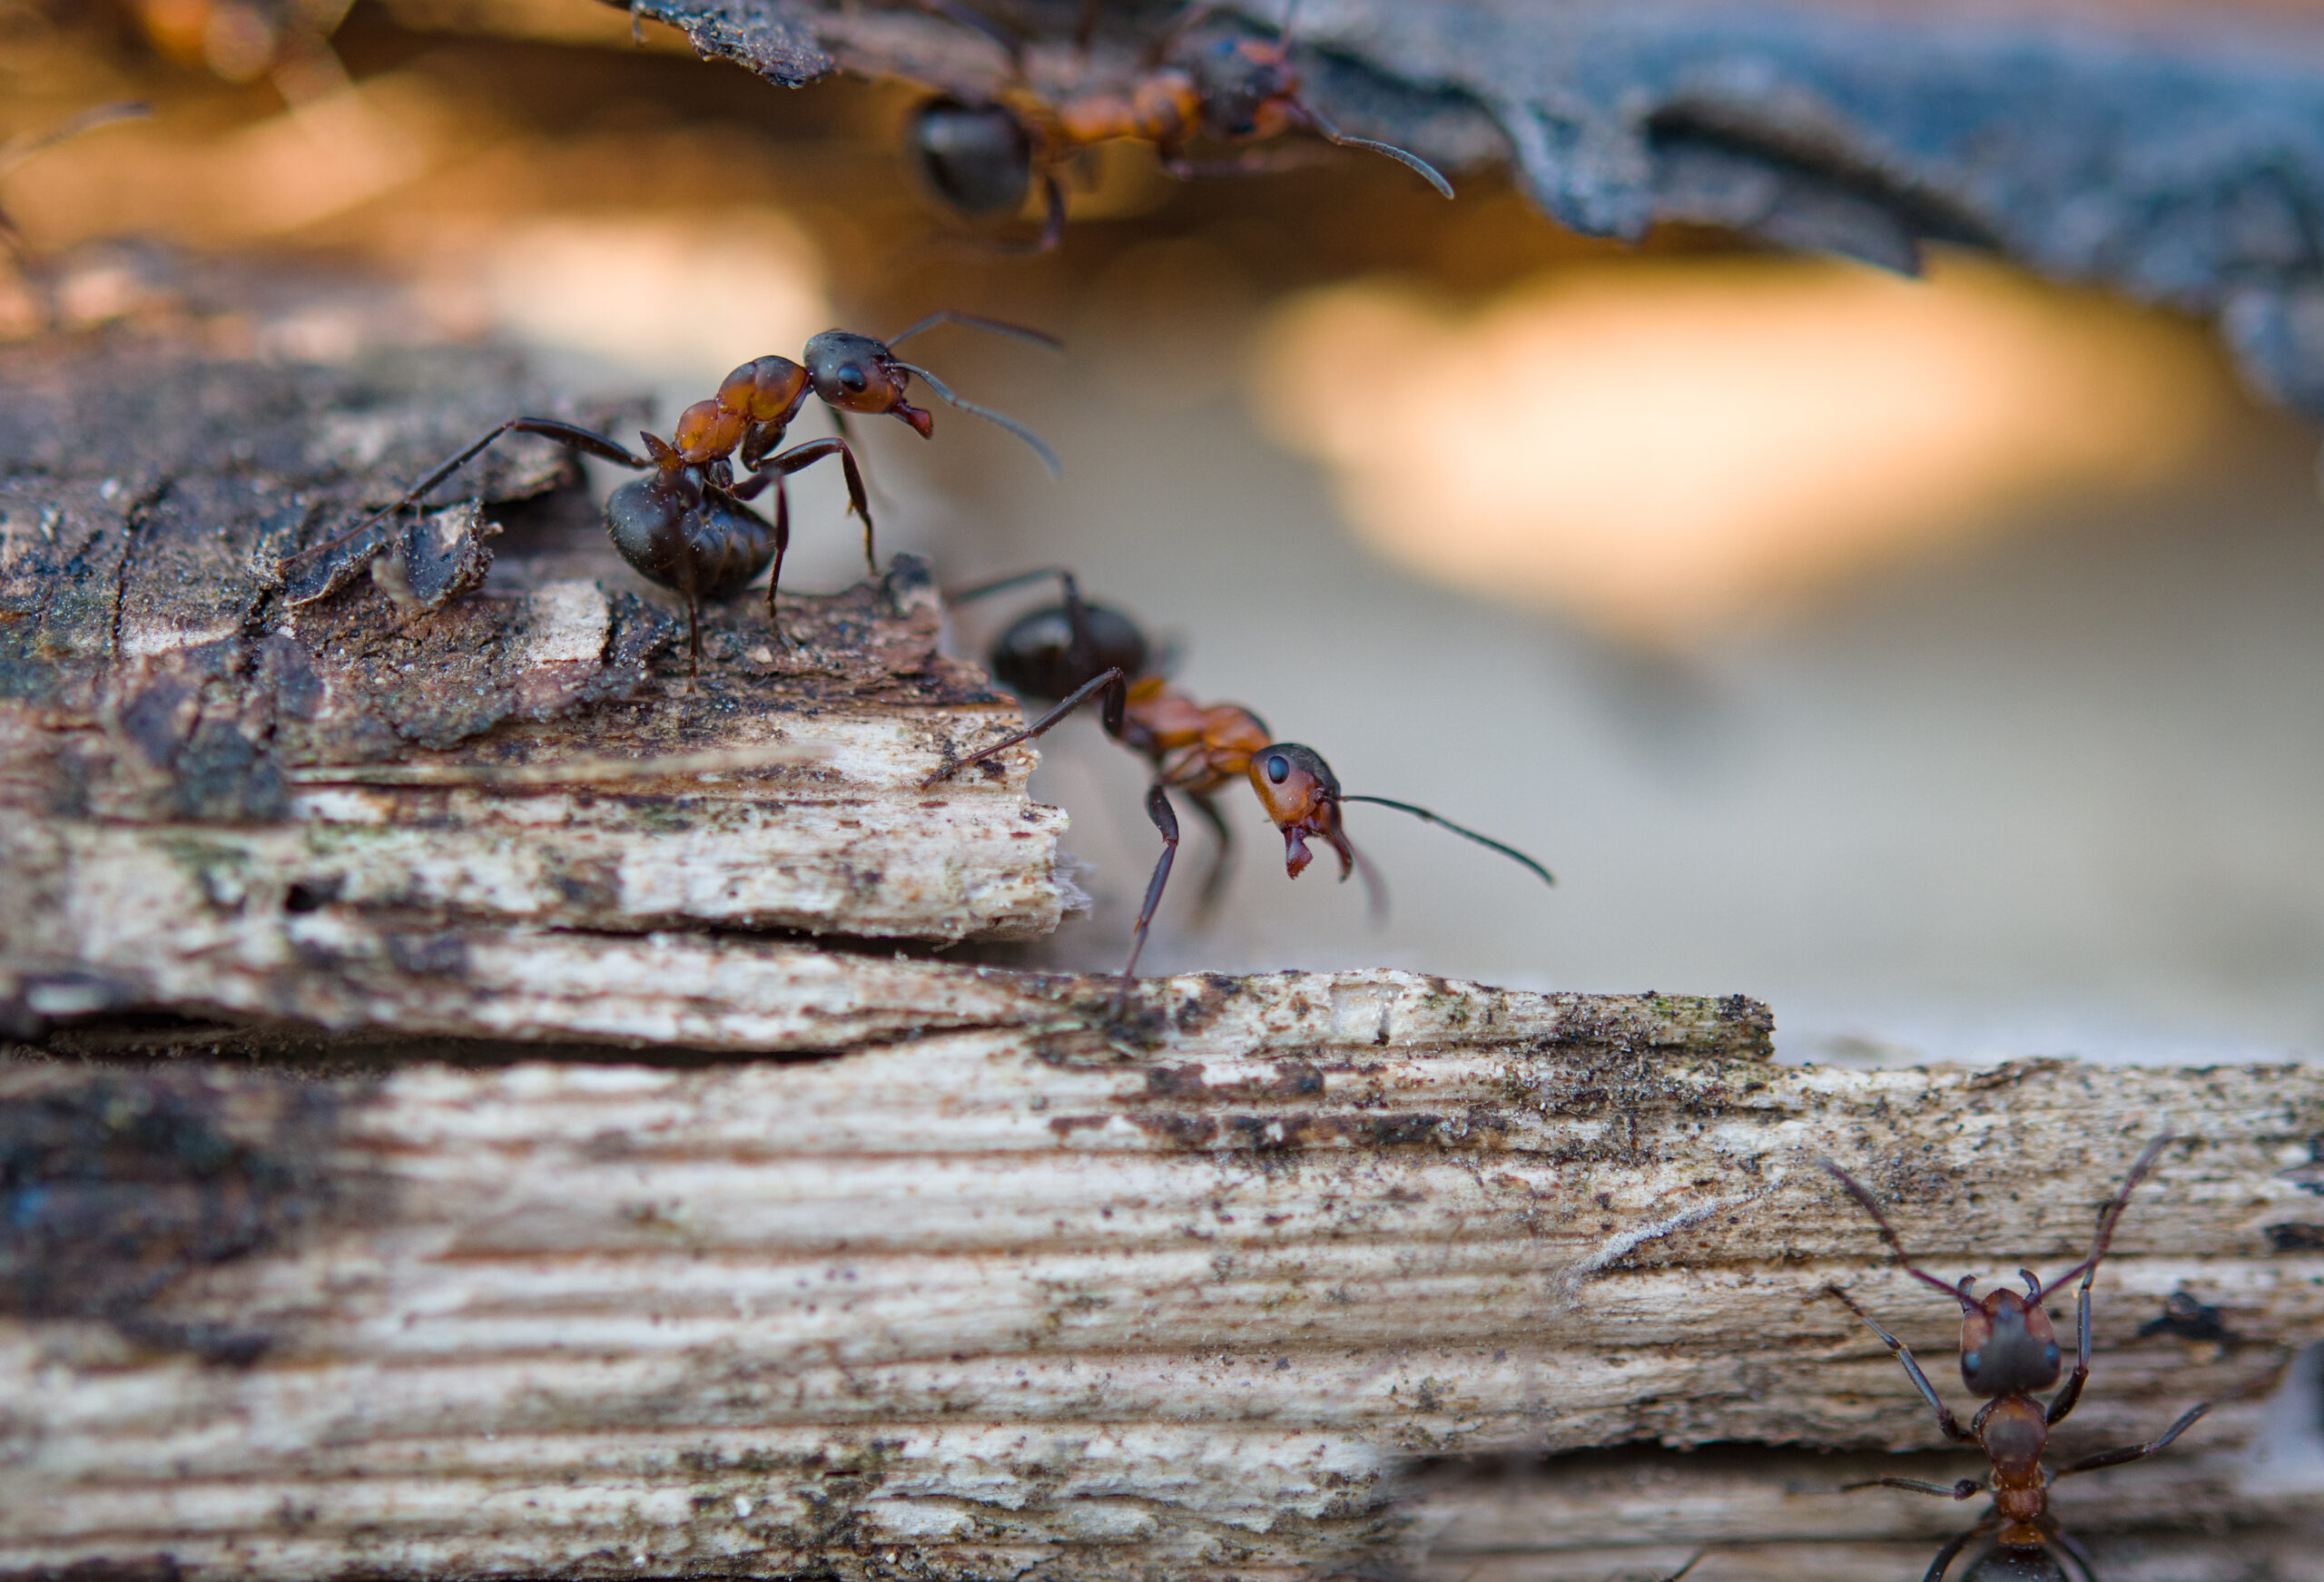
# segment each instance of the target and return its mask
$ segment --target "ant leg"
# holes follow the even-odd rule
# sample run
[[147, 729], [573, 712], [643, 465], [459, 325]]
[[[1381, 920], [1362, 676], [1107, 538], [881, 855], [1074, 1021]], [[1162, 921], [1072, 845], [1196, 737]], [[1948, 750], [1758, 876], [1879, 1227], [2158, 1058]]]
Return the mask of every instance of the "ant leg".
[[1963, 1479], [1949, 1485], [1926, 1480], [1897, 1477], [1886, 1477], [1841, 1485], [1843, 1491], [1876, 1487], [1893, 1488], [1956, 1499], [1966, 1499], [1985, 1490], [1984, 1479]]
[[864, 523], [864, 545], [867, 565], [872, 575], [879, 574], [874, 547], [874, 526], [862, 477], [852, 450], [845, 440], [834, 437], [809, 441], [762, 460], [753, 471], [753, 477], [783, 477], [796, 473], [820, 460], [834, 455], [841, 457], [852, 509]]
[[1943, 1402], [1907, 1346], [1872, 1319], [1861, 1307], [1836, 1285], [1826, 1289], [1839, 1300], [1882, 1341], [1902, 1363], [1914, 1385], [1935, 1414], [1942, 1430], [1950, 1441], [1967, 1441], [1975, 1436], [1962, 1428], [1952, 1410]]
[[1211, 797], [1189, 794], [1196, 811], [1211, 827], [1216, 838], [1211, 859], [1196, 901], [1194, 915], [1198, 925], [1206, 923], [1216, 912], [1232, 875], [1233, 840], [1229, 824]]
[[655, 466], [654, 461], [635, 455], [606, 436], [559, 420], [520, 416], [504, 422], [438, 467], [395, 502], [372, 513], [342, 533], [278, 563], [277, 570], [352, 540], [381, 519], [414, 505], [504, 435], [513, 432], [534, 434], [637, 470]]
[[[1905, 1271], [1915, 1278], [1958, 1301], [1965, 1312], [1977, 1306], [1960, 1289], [1915, 1266], [1872, 1194], [1830, 1158], [1819, 1157], [1814, 1163], [1835, 1179], [1871, 1217]], [[1849, 1307], [1862, 1317], [1862, 1312], [1850, 1301]]]
[[2126, 1463], [2149, 1457], [2163, 1449], [2211, 1410], [2211, 1403], [2206, 1402], [2190, 1410], [2157, 1438], [2144, 1443], [2096, 1453], [2063, 1467], [2053, 1475], [2054, 1479]]
[[1033, 250], [1037, 254], [1053, 251], [1061, 244], [1067, 222], [1067, 208], [1064, 190], [1054, 172], [1045, 172], [1043, 178], [1044, 201], [1044, 220], [1042, 228]]
[[2046, 1420], [2052, 1426], [2063, 1420], [2075, 1407], [2089, 1374], [2093, 1340], [2092, 1288], [2097, 1266], [2109, 1248], [2115, 1226], [2132, 1194], [2165, 1146], [2174, 1139], [2168, 1133], [2151, 1143], [2133, 1164], [2122, 1186], [2102, 1214], [2092, 1253], [2083, 1263], [2060, 1276], [2057, 1282], [2037, 1290], [2033, 1302], [2037, 1306], [2046, 1296], [2079, 1274], [2082, 1280], [2077, 1298], [2077, 1351], [2074, 1369], [2067, 1382], [2047, 1409]]
[[1925, 1575], [1924, 1582], [1942, 1582], [1945, 1572], [1955, 1558], [1973, 1540], [1990, 1531], [1995, 1524], [1996, 1518], [1990, 1517], [1948, 1541], [1935, 1558]]
[[766, 610], [773, 640], [779, 647], [788, 643], [781, 628], [777, 606], [777, 589], [790, 535], [789, 511], [787, 491], [779, 480], [775, 483], [774, 546], [766, 596]]
[[946, 590], [942, 595], [947, 605], [964, 604], [1031, 583], [1053, 577], [1068, 587], [1073, 585], [1073, 574], [1062, 567], [1043, 567], [1011, 575], [996, 580], [958, 590]]
[[[861, 449], [861, 442], [848, 414], [842, 408], [827, 408], [838, 437], [848, 445], [852, 455]], [[879, 503], [883, 510], [895, 505], [895, 498], [881, 488], [867, 457], [858, 457], [867, 497]]]
[[1135, 929], [1132, 946], [1122, 971], [1122, 993], [1125, 999], [1136, 978], [1136, 968], [1169, 876], [1180, 839], [1178, 826], [1164, 783], [1158, 781], [1150, 785], [1147, 799], [1147, 811], [1164, 840], [1164, 848], [1154, 869]]
[[927, 789], [964, 769], [1024, 742], [1037, 739], [1104, 688], [1123, 686], [1125, 675], [1119, 667], [1111, 667], [1085, 684], [1029, 725], [964, 758], [946, 765], [922, 782], [922, 789]]

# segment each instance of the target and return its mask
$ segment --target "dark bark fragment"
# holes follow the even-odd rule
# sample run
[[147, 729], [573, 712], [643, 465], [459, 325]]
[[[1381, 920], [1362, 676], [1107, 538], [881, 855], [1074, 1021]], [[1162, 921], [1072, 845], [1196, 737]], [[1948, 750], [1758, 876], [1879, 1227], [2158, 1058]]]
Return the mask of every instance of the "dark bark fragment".
[[[2324, 417], [2324, 29], [2293, 21], [2170, 34], [2086, 19], [1974, 16], [1816, 4], [1736, 5], [1721, 0], [1314, 0], [1295, 20], [1307, 98], [1351, 132], [1395, 142], [1451, 171], [1504, 164], [1543, 211], [1581, 233], [1633, 239], [1667, 221], [1718, 224], [1786, 248], [1834, 252], [1909, 271], [1930, 241], [1989, 248], [2042, 273], [2213, 317], [2253, 383], [2301, 413]], [[742, 10], [813, 42], [838, 67], [870, 76], [900, 76], [976, 99], [1010, 82], [1007, 57], [985, 34], [938, 15], [812, 0], [654, 0], [645, 12], [696, 31]], [[1094, 49], [1071, 53], [1079, 5], [1029, 2], [998, 13], [1040, 50], [1029, 59], [1038, 91], [1120, 86], [1183, 25], [1177, 5], [1108, 6]], [[798, 52], [758, 70], [786, 86], [804, 81]], [[1223, 7], [1271, 32], [1282, 10], [1256, 4]], [[704, 53], [752, 64], [747, 53], [724, 44]]]

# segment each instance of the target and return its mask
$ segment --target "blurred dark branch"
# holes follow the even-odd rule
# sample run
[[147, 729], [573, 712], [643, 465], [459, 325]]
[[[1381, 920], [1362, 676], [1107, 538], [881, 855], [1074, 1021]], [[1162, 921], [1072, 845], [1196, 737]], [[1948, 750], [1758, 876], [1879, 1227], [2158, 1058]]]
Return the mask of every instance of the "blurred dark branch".
[[[1718, 224], [1785, 248], [1838, 253], [1910, 271], [1930, 241], [1984, 247], [2054, 279], [2102, 285], [2219, 320], [2248, 376], [2290, 407], [2324, 418], [2324, 24], [2162, 33], [2093, 24], [1693, 0], [1308, 0], [1297, 17], [1314, 101], [1349, 131], [1394, 142], [1452, 171], [1505, 164], [1544, 211], [1581, 232], [1634, 240], [1662, 221]], [[918, 8], [881, 9], [832, 0], [638, 0], [637, 13], [684, 27], [701, 50], [793, 87], [833, 69], [910, 79], [966, 93], [990, 91], [1002, 66], [989, 38]], [[1109, 6], [1085, 72], [1116, 77], [1180, 15], [1170, 4]], [[1066, 46], [1080, 5], [1047, 0], [993, 10], [1037, 44]], [[1256, 28], [1272, 28], [1279, 9], [1248, 5], [1230, 9]]]

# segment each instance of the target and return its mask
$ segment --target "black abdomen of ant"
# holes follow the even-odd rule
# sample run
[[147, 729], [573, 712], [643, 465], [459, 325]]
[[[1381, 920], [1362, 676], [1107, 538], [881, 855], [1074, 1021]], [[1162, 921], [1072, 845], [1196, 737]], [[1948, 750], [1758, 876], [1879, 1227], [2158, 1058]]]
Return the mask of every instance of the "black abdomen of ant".
[[971, 103], [945, 94], [926, 102], [913, 113], [907, 142], [920, 173], [936, 195], [959, 212], [980, 220], [1012, 215], [1021, 208], [1032, 183], [1034, 142], [1018, 115], [1001, 104]]
[[1081, 602], [1084, 623], [1078, 644], [1070, 610], [1063, 604], [1037, 608], [1017, 618], [994, 643], [989, 656], [990, 668], [1002, 683], [1025, 697], [1047, 703], [1059, 703], [1110, 668], [1134, 678], [1149, 673], [1150, 649], [1143, 632], [1126, 614], [1095, 601]]

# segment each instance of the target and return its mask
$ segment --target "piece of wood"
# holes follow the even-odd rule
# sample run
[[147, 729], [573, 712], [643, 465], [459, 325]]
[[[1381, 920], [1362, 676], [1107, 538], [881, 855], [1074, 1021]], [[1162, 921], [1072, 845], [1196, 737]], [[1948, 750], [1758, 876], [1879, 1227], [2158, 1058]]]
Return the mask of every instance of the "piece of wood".
[[[832, 597], [784, 600], [790, 646], [772, 642], [758, 595], [705, 611], [708, 663], [698, 689], [686, 679], [672, 594], [645, 585], [615, 557], [561, 448], [521, 436], [497, 445], [436, 496], [522, 500], [498, 544], [474, 512], [446, 511], [271, 574], [299, 545], [322, 543], [472, 436], [521, 409], [604, 418], [535, 392], [502, 358], [448, 350], [330, 368], [230, 361], [140, 340], [92, 355], [34, 348], [0, 361], [0, 1023], [143, 1007], [202, 1007], [345, 1027], [367, 1023], [526, 1037], [672, 1037], [670, 983], [648, 989], [659, 1009], [625, 1022], [574, 980], [591, 972], [571, 935], [741, 927], [946, 941], [1045, 934], [1075, 898], [1054, 869], [1062, 816], [1025, 798], [1026, 752], [930, 789], [921, 783], [965, 742], [1018, 715], [977, 669], [936, 652], [941, 613], [921, 563], [901, 556], [886, 578]], [[580, 1025], [548, 1007], [560, 991], [600, 1002]], [[638, 947], [640, 972], [685, 955]]]
[[[1413, 1559], [1462, 1500], [1413, 1481], [1426, 1459], [1648, 1440], [1928, 1448], [1938, 1437], [1898, 1367], [1824, 1289], [1837, 1281], [1942, 1367], [1958, 1317], [1889, 1264], [1866, 1218], [1807, 1160], [1828, 1149], [1888, 1197], [1915, 1253], [1946, 1273], [2070, 1265], [2132, 1154], [2165, 1121], [2182, 1135], [2134, 1199], [2099, 1286], [2097, 1376], [2060, 1441], [2068, 1450], [2143, 1438], [2197, 1399], [2220, 1403], [2163, 1465], [2077, 1480], [2071, 1501], [2083, 1529], [2315, 1519], [2317, 1498], [2244, 1493], [2228, 1471], [2292, 1350], [2324, 1335], [2324, 1204], [2314, 1195], [2324, 1074], [2308, 1066], [2102, 1071], [2052, 1060], [1988, 1071], [1839, 1072], [1767, 1064], [1765, 1011], [1750, 1002], [1526, 995], [1391, 973], [1154, 981], [1118, 1016], [1102, 983], [830, 957], [869, 1006], [901, 969], [986, 1001], [986, 1028], [861, 1037], [832, 1059], [687, 1069], [566, 1064], [410, 1068], [313, 1083], [220, 1066], [21, 1065], [0, 1075], [9, 1307], [0, 1335], [0, 1571], [156, 1556], [215, 1577], [694, 1574], [1282, 1576]], [[1654, 1540], [1894, 1535], [1871, 1506], [1827, 1498], [1839, 1462], [1805, 1508], [1753, 1473]], [[1536, 1503], [1557, 1548], [1640, 1542], [1587, 1489]], [[2177, 1297], [2221, 1339], [2141, 1333]]]

